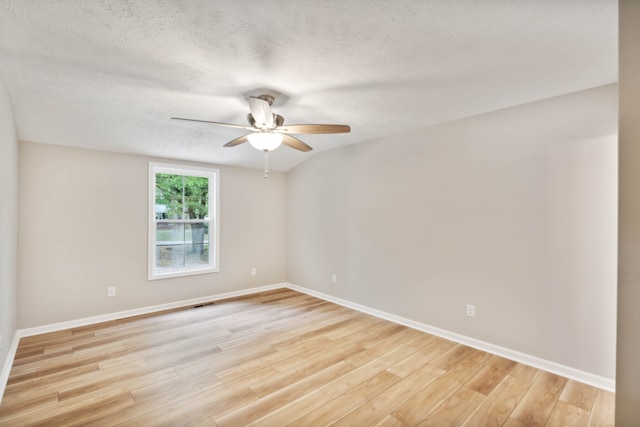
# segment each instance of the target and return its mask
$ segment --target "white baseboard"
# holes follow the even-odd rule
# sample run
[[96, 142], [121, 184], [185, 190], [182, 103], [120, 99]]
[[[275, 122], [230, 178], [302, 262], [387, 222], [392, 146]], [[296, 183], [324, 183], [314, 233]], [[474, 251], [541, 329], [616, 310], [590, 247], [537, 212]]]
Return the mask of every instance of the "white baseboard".
[[23, 329], [18, 330], [17, 333], [20, 337], [24, 337], [36, 335], [84, 326], [113, 320], [117, 320], [129, 317], [189, 306], [230, 298], [287, 287], [285, 283], [269, 285], [264, 286], [201, 297], [157, 305], [128, 310], [63, 322]]
[[16, 331], [6, 359], [1, 371], [0, 372], [0, 405], [2, 401], [9, 376], [10, 372], [16, 353], [18, 347], [19, 339], [20, 339], [19, 335]]
[[289, 283], [276, 284], [230, 292], [135, 309], [35, 327], [17, 330], [0, 376], [0, 403], [2, 398], [17, 349], [20, 338], [35, 335], [83, 326], [171, 309], [193, 305], [283, 288], [288, 288], [371, 315], [456, 342], [521, 363], [606, 390], [615, 392], [615, 380], [603, 377], [553, 362], [485, 342], [428, 325], [409, 319], [306, 288]]
[[571, 379], [597, 387], [608, 391], [615, 392], [615, 380], [597, 375], [523, 353], [448, 331], [369, 307], [303, 287], [288, 283], [286, 286], [291, 289], [331, 302], [368, 314], [440, 337], [518, 362]]

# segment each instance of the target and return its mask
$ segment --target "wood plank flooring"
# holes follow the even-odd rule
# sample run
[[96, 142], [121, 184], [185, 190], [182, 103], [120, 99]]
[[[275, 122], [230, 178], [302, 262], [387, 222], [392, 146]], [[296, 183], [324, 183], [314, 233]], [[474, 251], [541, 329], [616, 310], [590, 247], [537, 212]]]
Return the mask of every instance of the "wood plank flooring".
[[0, 426], [326, 426], [563, 426], [614, 426], [614, 394], [287, 289], [282, 289], [217, 302], [197, 308], [175, 310], [30, 337], [21, 339], [0, 410]]

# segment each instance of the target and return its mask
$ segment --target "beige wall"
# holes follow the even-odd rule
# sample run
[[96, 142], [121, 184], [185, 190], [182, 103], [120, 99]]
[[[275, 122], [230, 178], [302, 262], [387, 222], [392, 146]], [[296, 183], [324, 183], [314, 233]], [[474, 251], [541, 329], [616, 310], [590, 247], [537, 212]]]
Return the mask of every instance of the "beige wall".
[[[147, 198], [148, 162], [157, 159], [26, 142], [20, 142], [20, 195], [18, 321], [19, 328], [25, 328], [227, 292], [286, 281], [286, 175], [273, 172], [267, 181], [262, 176], [262, 171], [220, 166], [221, 216], [220, 272], [181, 278], [147, 281]], [[117, 297], [107, 298], [107, 286], [117, 286]], [[257, 277], [250, 276], [252, 266], [257, 268]]]
[[0, 80], [0, 199], [1, 203], [0, 214], [0, 372], [4, 365], [16, 328], [17, 236], [18, 206], [18, 141], [12, 109], [9, 96], [1, 79]]
[[640, 230], [640, 37], [640, 2], [633, 0], [624, 0], [619, 2], [620, 58], [619, 56], [620, 110], [619, 136], [620, 140], [620, 174], [619, 235], [618, 330], [616, 400], [616, 427], [640, 426]]
[[[289, 282], [429, 325], [611, 379], [615, 378], [617, 159], [617, 89], [611, 85], [322, 153], [311, 158], [289, 173]], [[476, 318], [465, 317], [465, 304], [476, 305]], [[331, 283], [331, 273], [337, 274], [337, 284]]]

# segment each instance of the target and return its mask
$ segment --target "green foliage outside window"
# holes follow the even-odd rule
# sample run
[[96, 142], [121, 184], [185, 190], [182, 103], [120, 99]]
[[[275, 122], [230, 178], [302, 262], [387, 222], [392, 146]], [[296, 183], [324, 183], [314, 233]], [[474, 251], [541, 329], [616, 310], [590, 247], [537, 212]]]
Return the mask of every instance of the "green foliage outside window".
[[157, 219], [205, 219], [208, 215], [209, 180], [205, 177], [158, 173], [156, 176], [156, 205], [165, 207], [164, 218]]

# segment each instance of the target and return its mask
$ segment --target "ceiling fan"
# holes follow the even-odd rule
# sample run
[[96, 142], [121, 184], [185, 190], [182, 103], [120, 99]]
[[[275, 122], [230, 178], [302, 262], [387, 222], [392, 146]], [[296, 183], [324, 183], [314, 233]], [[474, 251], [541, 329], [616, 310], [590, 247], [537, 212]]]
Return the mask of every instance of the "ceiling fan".
[[282, 144], [303, 152], [312, 150], [311, 146], [289, 134], [317, 134], [346, 133], [350, 132], [350, 126], [334, 124], [308, 124], [284, 125], [284, 117], [272, 112], [271, 107], [275, 98], [270, 95], [261, 95], [256, 97], [252, 96], [249, 99], [250, 114], [246, 115], [250, 126], [210, 121], [175, 117], [170, 118], [172, 119], [207, 123], [224, 126], [245, 129], [253, 132], [246, 135], [241, 136], [225, 144], [224, 147], [233, 147], [248, 141], [253, 147], [265, 153], [265, 178], [268, 177], [268, 152], [276, 149]]
[[253, 146], [262, 151], [272, 151], [282, 144], [304, 152], [309, 151], [313, 148], [289, 134], [315, 134], [348, 133], [350, 129], [349, 125], [326, 124], [308, 124], [284, 125], [284, 117], [272, 112], [271, 107], [275, 98], [270, 95], [261, 95], [256, 97], [253, 96], [249, 98], [250, 113], [247, 117], [249, 125], [242, 125], [210, 121], [175, 117], [171, 119], [200, 122], [243, 129], [252, 131], [252, 133], [237, 138], [227, 143], [223, 147], [233, 147], [248, 141]]

